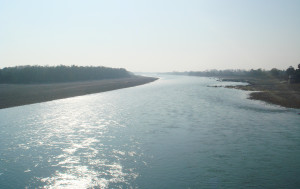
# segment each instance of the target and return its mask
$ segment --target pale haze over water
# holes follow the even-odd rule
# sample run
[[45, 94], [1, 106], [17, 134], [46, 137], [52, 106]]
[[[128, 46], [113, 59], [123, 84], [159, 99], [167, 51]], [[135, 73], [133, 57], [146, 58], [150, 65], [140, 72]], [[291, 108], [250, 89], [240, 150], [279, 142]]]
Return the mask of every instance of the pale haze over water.
[[221, 83], [214, 79], [182, 76], [162, 76], [158, 81], [142, 86], [30, 105], [0, 110], [0, 188], [159, 188], [229, 188], [300, 188], [300, 133], [298, 109], [289, 109], [246, 99], [247, 92], [226, 88], [206, 87], [211, 85], [234, 84], [229, 82]]
[[[53, 0], [49, 1], [33, 0], [0, 0], [0, 68], [27, 65], [54, 66], [58, 65], [99, 66], [118, 68], [124, 68], [133, 73], [146, 73], [159, 79], [154, 82], [136, 87], [9, 108], [0, 109], [0, 188], [181, 188], [300, 188], [300, 109], [285, 108], [247, 99], [249, 92], [222, 87], [226, 85], [246, 85], [246, 83], [220, 82], [213, 78], [158, 74], [154, 72], [221, 70], [228, 69], [286, 69], [290, 66], [297, 67], [300, 62], [300, 0], [105, 0]], [[7, 70], [1, 74], [14, 82], [19, 80]], [[284, 77], [289, 77], [289, 83], [293, 82], [294, 72], [286, 72]], [[123, 69], [117, 69], [124, 72], [130, 79], [142, 80], [142, 77], [133, 77]], [[38, 90], [30, 91], [46, 99]], [[3, 84], [3, 86], [13, 89], [15, 85]], [[124, 87], [117, 80], [110, 81]], [[36, 75], [45, 76], [42, 71]], [[25, 76], [20, 82], [27, 82]], [[291, 92], [290, 95], [296, 96], [296, 92]], [[86, 71], [90, 79], [90, 71]], [[17, 101], [15, 96], [11, 102]], [[37, 80], [29, 81], [36, 84]], [[71, 75], [68, 81], [73, 81]], [[110, 88], [109, 83], [104, 86]], [[31, 99], [38, 100], [31, 95]], [[68, 78], [63, 74], [62, 78]], [[26, 84], [21, 87], [27, 88]]]
[[298, 66], [300, 59], [300, 1], [296, 0], [205, 0], [159, 0], [144, 1], [132, 0], [122, 1], [118, 0], [106, 1], [91, 0], [87, 1], [63, 1], [59, 0], [47, 1], [32, 0], [28, 1], [14, 0], [0, 0], [0, 68], [19, 65], [88, 65], [114, 67], [122, 67], [132, 71], [182, 71], [216, 69], [245, 69], [258, 68], [269, 69], [274, 68], [285, 69], [289, 66]]

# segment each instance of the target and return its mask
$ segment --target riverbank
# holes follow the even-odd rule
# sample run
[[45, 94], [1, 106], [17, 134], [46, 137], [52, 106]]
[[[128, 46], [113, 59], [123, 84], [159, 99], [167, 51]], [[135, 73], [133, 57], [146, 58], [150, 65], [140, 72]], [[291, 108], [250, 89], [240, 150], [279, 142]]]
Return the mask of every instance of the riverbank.
[[49, 101], [66, 98], [84, 95], [103, 92], [113, 90], [141, 85], [157, 80], [158, 78], [138, 76], [134, 76], [134, 77], [118, 79], [112, 79], [91, 81], [75, 82], [60, 83], [46, 84], [0, 84], [0, 109], [18, 106]]
[[253, 91], [249, 95], [249, 99], [260, 100], [269, 103], [278, 105], [289, 108], [300, 108], [300, 84], [289, 84], [285, 81], [280, 80], [273, 78], [267, 78], [263, 79], [257, 78], [251, 78], [247, 77], [243, 78], [234, 78], [227, 77], [229, 78], [223, 78], [222, 81], [231, 81], [242, 82], [246, 82], [250, 85], [247, 85], [227, 86], [227, 88], [242, 89], [240, 90]]

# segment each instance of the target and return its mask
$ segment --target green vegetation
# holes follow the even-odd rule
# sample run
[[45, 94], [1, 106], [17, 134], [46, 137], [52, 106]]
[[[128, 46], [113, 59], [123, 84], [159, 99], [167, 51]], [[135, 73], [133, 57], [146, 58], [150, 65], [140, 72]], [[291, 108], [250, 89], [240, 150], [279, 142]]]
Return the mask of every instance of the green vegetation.
[[300, 64], [299, 64], [298, 69], [294, 69], [291, 65], [287, 70], [281, 70], [274, 68], [270, 70], [256, 69], [252, 69], [248, 71], [244, 70], [236, 69], [238, 70], [218, 70], [200, 71], [180, 72], [174, 72], [171, 74], [178, 75], [201, 76], [204, 77], [214, 77], [229, 78], [227, 77], [236, 78], [253, 78], [262, 79], [273, 78], [281, 80], [287, 80], [285, 81], [292, 79], [292, 83], [300, 83]]
[[131, 75], [129, 72], [122, 68], [95, 67], [89, 66], [84, 67], [82, 66], [67, 66], [62, 65], [58, 66], [23, 66], [9, 67], [0, 69], [0, 83], [22, 84], [37, 83], [54, 83], [65, 82], [84, 81], [122, 78], [130, 77]]
[[300, 63], [298, 66], [298, 69], [294, 69], [291, 65], [286, 71], [286, 74], [289, 75], [289, 79], [291, 83], [300, 83]]
[[243, 77], [266, 78], [270, 77], [285, 80], [289, 79], [289, 75], [290, 76], [297, 78], [297, 82], [300, 82], [300, 64], [298, 65], [299, 69], [296, 70], [292, 67], [290, 67], [286, 70], [281, 70], [274, 68], [268, 71], [260, 69], [251, 69], [250, 71], [240, 70], [214, 70], [199, 72], [187, 72], [188, 75], [195, 76], [217, 77], [226, 77], [230, 76]]

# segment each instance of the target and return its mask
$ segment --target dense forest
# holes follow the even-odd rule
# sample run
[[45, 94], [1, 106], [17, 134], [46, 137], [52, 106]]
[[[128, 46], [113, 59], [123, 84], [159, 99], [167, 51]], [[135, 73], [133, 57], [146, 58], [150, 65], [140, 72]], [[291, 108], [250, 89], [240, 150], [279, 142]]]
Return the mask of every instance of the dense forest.
[[293, 81], [291, 82], [299, 83], [300, 81], [300, 64], [299, 64], [297, 69], [291, 66], [289, 68], [285, 70], [281, 70], [274, 68], [270, 70], [256, 69], [252, 69], [248, 71], [244, 70], [217, 70], [201, 71], [181, 72], [174, 72], [171, 74], [182, 75], [198, 76], [211, 77], [225, 77], [229, 76], [244, 77], [268, 78], [270, 77], [279, 79], [283, 80], [287, 80], [291, 79]]
[[67, 66], [61, 65], [59, 66], [25, 66], [7, 67], [0, 70], [0, 83], [13, 83], [17, 84], [38, 83], [46, 83], [69, 82], [78, 81], [97, 80], [106, 79], [121, 78], [130, 77], [131, 75], [129, 72], [122, 68], [95, 67], [91, 66]]

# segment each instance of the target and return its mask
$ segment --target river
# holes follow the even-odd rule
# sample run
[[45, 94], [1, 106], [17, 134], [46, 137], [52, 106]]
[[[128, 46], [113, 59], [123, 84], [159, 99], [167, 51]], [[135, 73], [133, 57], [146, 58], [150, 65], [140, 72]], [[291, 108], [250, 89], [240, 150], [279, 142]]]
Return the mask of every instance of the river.
[[5, 109], [0, 110], [0, 188], [181, 188], [300, 188], [300, 121], [299, 110], [285, 108], [247, 99], [247, 92], [219, 87], [206, 87], [213, 85], [228, 85], [237, 83], [220, 82], [210, 78], [179, 76], [160, 76], [159, 80], [145, 85], [118, 90]]

